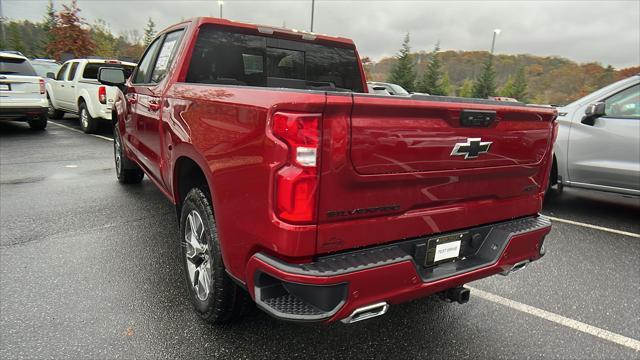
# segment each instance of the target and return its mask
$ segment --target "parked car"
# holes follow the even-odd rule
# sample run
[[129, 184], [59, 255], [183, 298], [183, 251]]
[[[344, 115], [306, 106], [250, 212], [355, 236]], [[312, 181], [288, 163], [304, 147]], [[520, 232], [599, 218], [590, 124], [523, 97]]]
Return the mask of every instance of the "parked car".
[[27, 121], [32, 129], [37, 130], [42, 130], [46, 128], [47, 124], [47, 103], [45, 95], [45, 86], [44, 79], [38, 76], [26, 57], [12, 52], [0, 52], [0, 120], [10, 120]]
[[131, 74], [135, 64], [116, 60], [84, 59], [73, 59], [64, 63], [57, 73], [56, 78], [46, 83], [47, 97], [49, 104], [49, 117], [55, 119], [61, 119], [66, 112], [79, 115], [81, 128], [86, 133], [92, 133], [96, 131], [101, 120], [111, 121], [112, 106], [116, 95], [116, 88], [102, 85], [97, 81], [98, 70], [105, 67], [122, 69], [127, 76]]
[[409, 92], [399, 85], [390, 83], [380, 82], [368, 82], [367, 84], [374, 86], [374, 87], [383, 88], [391, 95], [401, 95], [405, 96], [410, 95]]
[[554, 164], [550, 183], [562, 186], [577, 187], [630, 195], [640, 196], [640, 74], [619, 81], [558, 109], [559, 132], [554, 148]]
[[368, 93], [382, 95], [390, 95], [386, 88], [381, 86], [375, 86], [369, 83], [367, 83], [367, 85]]
[[[116, 176], [122, 184], [140, 183], [145, 173], [176, 207], [186, 284], [196, 311], [206, 320], [216, 323], [228, 322], [238, 314], [247, 293], [262, 310], [279, 319], [297, 321], [354, 322], [384, 314], [390, 305], [437, 293], [449, 301], [467, 302], [470, 291], [461, 285], [491, 275], [516, 271], [545, 255], [543, 242], [551, 223], [538, 214], [549, 178], [556, 109], [484, 100], [422, 96], [380, 96], [364, 93], [366, 81], [352, 40], [213, 18], [198, 18], [179, 23], [161, 32], [149, 46], [129, 80], [121, 69], [102, 68], [98, 75], [102, 84], [121, 88], [113, 107]], [[393, 147], [383, 142], [395, 133], [408, 134]]]
[[46, 83], [50, 79], [54, 79], [59, 70], [61, 66], [55, 60], [49, 59], [31, 59], [30, 62], [36, 72], [40, 77], [44, 78]]

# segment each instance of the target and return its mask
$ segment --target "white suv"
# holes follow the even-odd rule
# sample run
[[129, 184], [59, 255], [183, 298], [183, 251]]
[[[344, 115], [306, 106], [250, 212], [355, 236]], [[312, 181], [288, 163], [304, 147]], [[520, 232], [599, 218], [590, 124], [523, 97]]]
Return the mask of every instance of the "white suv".
[[45, 84], [44, 79], [38, 76], [26, 57], [10, 52], [0, 52], [0, 120], [10, 120], [27, 121], [32, 129], [37, 130], [42, 130], [46, 128], [47, 124], [47, 102], [45, 94]]
[[49, 104], [49, 117], [55, 119], [61, 119], [65, 112], [78, 114], [80, 118], [80, 124], [84, 133], [91, 133], [97, 130], [100, 120], [111, 120], [112, 107], [118, 90], [113, 87], [101, 85], [97, 80], [99, 69], [104, 67], [119, 68], [123, 69], [126, 77], [130, 75], [136, 64], [114, 60], [82, 59], [74, 59], [64, 63], [58, 72], [55, 78], [47, 82], [46, 87]]

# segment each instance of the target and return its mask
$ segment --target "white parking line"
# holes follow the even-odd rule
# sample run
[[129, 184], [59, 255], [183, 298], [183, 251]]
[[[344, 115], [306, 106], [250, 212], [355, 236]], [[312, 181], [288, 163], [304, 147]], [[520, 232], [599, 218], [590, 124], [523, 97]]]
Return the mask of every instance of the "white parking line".
[[95, 137], [112, 142], [114, 140], [110, 138], [105, 136], [94, 134], [86, 134], [82, 131], [56, 122], [50, 121], [48, 121], [48, 123], [56, 125], [60, 127], [62, 127], [72, 131], [87, 135], [89, 135]]
[[640, 238], [640, 234], [619, 230], [609, 228], [590, 224], [575, 221], [564, 219], [554, 217], [542, 214], [546, 217], [553, 221], [555, 221], [575, 225], [590, 228], [607, 232], [628, 236], [638, 238]]
[[575, 320], [544, 310], [509, 299], [476, 288], [468, 287], [473, 290], [473, 295], [488, 301], [508, 307], [555, 323], [599, 338], [611, 342], [621, 345], [634, 350], [640, 353], [640, 341], [614, 333], [610, 331], [603, 329]]

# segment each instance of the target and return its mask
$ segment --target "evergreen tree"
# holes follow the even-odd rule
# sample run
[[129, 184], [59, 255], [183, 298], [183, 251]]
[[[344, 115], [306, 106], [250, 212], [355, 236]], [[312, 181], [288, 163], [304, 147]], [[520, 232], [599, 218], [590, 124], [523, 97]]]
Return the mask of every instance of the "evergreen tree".
[[11, 22], [8, 26], [8, 35], [7, 44], [9, 50], [18, 51], [25, 54], [25, 48], [24, 43], [22, 39], [21, 33], [17, 22]]
[[409, 43], [410, 37], [408, 32], [404, 39], [401, 49], [396, 57], [397, 61], [392, 70], [388, 79], [388, 82], [396, 84], [401, 86], [410, 92], [414, 90], [414, 86], [416, 75], [413, 62], [410, 53], [410, 48]]
[[77, 5], [77, 0], [72, 0], [70, 5], [63, 5], [63, 9], [56, 15], [56, 24], [52, 30], [53, 40], [48, 46], [47, 51], [54, 55], [57, 59], [61, 59], [63, 54], [68, 54], [77, 58], [82, 58], [92, 54], [95, 46], [90, 36], [90, 32], [84, 28], [86, 24], [83, 19], [79, 17], [80, 10]]
[[509, 76], [507, 82], [503, 87], [500, 92], [501, 96], [510, 97], [522, 102], [527, 102], [527, 82], [524, 69], [523, 67], [520, 67], [517, 72], [515, 77]]
[[446, 92], [443, 88], [442, 84], [443, 80], [442, 67], [441, 61], [438, 55], [439, 48], [439, 41], [435, 46], [434, 50], [431, 55], [426, 71], [418, 82], [416, 86], [417, 91], [427, 93], [431, 95], [446, 95]]
[[151, 18], [149, 16], [147, 24], [144, 31], [144, 40], [143, 40], [145, 47], [149, 45], [153, 40], [155, 37], [156, 33], [155, 28], [155, 24]]
[[469, 98], [473, 96], [473, 82], [472, 80], [468, 78], [464, 80], [463, 84], [458, 91], [457, 96], [461, 97], [465, 97]]
[[496, 88], [495, 81], [496, 74], [495, 70], [493, 66], [493, 57], [491, 54], [485, 63], [480, 74], [476, 80], [473, 87], [473, 97], [478, 98], [485, 99], [491, 96], [494, 96], [496, 92]]
[[46, 57], [51, 57], [52, 55], [47, 49], [49, 45], [53, 40], [53, 36], [52, 31], [56, 24], [56, 19], [54, 6], [52, 0], [49, 0], [47, 6], [44, 18], [42, 24], [42, 28], [45, 32], [45, 36], [41, 40], [44, 51]]

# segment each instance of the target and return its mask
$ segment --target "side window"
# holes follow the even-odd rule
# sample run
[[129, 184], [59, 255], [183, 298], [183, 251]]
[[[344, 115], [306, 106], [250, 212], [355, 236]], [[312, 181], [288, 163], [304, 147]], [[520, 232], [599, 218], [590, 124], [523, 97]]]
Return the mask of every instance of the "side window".
[[179, 30], [170, 33], [165, 36], [163, 44], [159, 52], [151, 77], [151, 83], [159, 83], [166, 75], [175, 55], [183, 32], [183, 30]]
[[64, 75], [69, 65], [69, 63], [65, 63], [59, 70], [57, 74], [55, 79], [58, 80], [63, 80]]
[[71, 64], [69, 72], [67, 76], [67, 81], [70, 81], [74, 79], [76, 74], [79, 63], [77, 62], [76, 62], [71, 63]]
[[605, 117], [626, 118], [633, 118], [637, 119], [640, 118], [640, 84], [637, 84], [614, 95], [605, 100]]
[[149, 77], [152, 67], [154, 59], [162, 39], [158, 38], [148, 47], [139, 64], [135, 71], [132, 82], [135, 84], [143, 84], [149, 82]]

